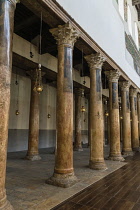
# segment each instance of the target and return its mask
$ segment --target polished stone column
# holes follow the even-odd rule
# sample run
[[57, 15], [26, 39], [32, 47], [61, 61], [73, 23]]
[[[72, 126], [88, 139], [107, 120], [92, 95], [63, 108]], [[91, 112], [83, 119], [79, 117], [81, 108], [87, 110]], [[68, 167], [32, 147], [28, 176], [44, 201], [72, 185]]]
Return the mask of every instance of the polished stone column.
[[81, 101], [82, 89], [80, 88], [76, 88], [75, 91], [75, 137], [74, 150], [77, 151], [83, 151], [81, 139]]
[[109, 158], [110, 160], [119, 161], [123, 161], [124, 159], [121, 154], [120, 149], [120, 132], [119, 111], [118, 94], [118, 80], [120, 76], [120, 72], [117, 70], [110, 70], [107, 74], [109, 81], [109, 111], [110, 129], [110, 151]]
[[123, 141], [122, 154], [125, 155], [133, 155], [131, 143], [131, 131], [130, 114], [130, 107], [129, 96], [129, 92], [130, 82], [129, 81], [125, 81], [121, 83], [120, 82], [121, 88], [121, 93], [122, 109], [122, 118], [123, 116], [122, 123], [122, 131]]
[[130, 91], [130, 99], [131, 115], [132, 120], [131, 125], [131, 137], [132, 147], [133, 151], [139, 151], [139, 143], [138, 128], [138, 122], [137, 107], [137, 89], [135, 88], [131, 88]]
[[3, 210], [9, 210], [13, 209], [13, 208], [7, 199], [5, 187], [6, 169], [7, 152], [8, 130], [9, 111], [10, 103], [10, 87], [11, 81], [12, 59], [12, 42], [14, 23], [14, 14], [16, 6], [16, 1], [12, 0], [1, 0], [0, 3], [0, 209]]
[[90, 156], [89, 167], [92, 169], [102, 170], [107, 168], [104, 159], [103, 147], [104, 133], [103, 117], [102, 102], [102, 91], [101, 72], [102, 66], [105, 59], [100, 53], [95, 53], [97, 54], [92, 54], [85, 57], [90, 69], [90, 144], [91, 142], [90, 149]]
[[90, 147], [90, 131], [91, 133], [90, 124], [90, 94], [87, 94], [88, 102], [88, 147]]
[[140, 93], [138, 93], [137, 99], [138, 105], [137, 103], [138, 109], [138, 124], [139, 138], [139, 143], [140, 141]]
[[29, 126], [28, 149], [27, 154], [25, 158], [25, 159], [33, 161], [38, 160], [42, 159], [41, 158], [39, 155], [38, 147], [39, 145], [39, 93], [36, 91], [34, 89], [36, 78], [36, 72], [37, 71], [33, 70], [27, 73], [30, 75], [31, 81], [31, 91], [30, 108]]
[[57, 112], [56, 119], [57, 134], [56, 153], [54, 173], [50, 179], [46, 181], [46, 183], [63, 187], [68, 187], [74, 184], [77, 180], [74, 174], [73, 163], [73, 141], [72, 143], [73, 137], [73, 89], [72, 70], [73, 48], [74, 44], [76, 40], [79, 35], [75, 29], [74, 29], [70, 23], [68, 23], [62, 26], [58, 26], [58, 28], [53, 29], [49, 30], [57, 41], [58, 47], [58, 63], [57, 86], [57, 101], [56, 114]]

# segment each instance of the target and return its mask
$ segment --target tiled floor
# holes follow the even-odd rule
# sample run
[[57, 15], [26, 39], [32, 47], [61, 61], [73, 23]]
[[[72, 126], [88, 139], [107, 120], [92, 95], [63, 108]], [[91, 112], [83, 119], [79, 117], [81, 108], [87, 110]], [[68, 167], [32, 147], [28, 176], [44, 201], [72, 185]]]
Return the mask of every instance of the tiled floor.
[[[74, 152], [74, 163], [75, 173], [79, 181], [73, 186], [69, 188], [61, 188], [45, 184], [45, 180], [50, 177], [53, 173], [54, 165], [54, 158], [53, 149], [43, 149], [39, 151], [43, 160], [33, 162], [23, 159], [26, 153], [24, 152], [9, 153], [8, 156], [7, 169], [7, 173], [6, 186], [8, 198], [15, 210], [46, 210], [50, 209], [81, 191], [92, 184], [95, 183], [95, 186], [96, 191], [91, 192], [92, 188], [88, 191], [94, 194], [89, 195], [93, 198], [98, 191], [99, 194], [99, 190], [96, 186], [100, 185], [96, 182], [126, 164], [125, 162], [120, 162], [106, 161], [108, 168], [106, 171], [98, 171], [92, 170], [88, 168], [89, 158], [89, 148], [84, 148], [84, 152]], [[111, 174], [110, 177], [105, 179], [109, 184], [111, 176], [113, 179], [110, 186], [111, 189], [118, 186], [121, 175], [126, 175], [123, 173], [126, 173], [124, 169], [120, 169], [115, 176]], [[107, 187], [102, 185], [106, 182], [101, 180], [101, 184], [102, 186], [101, 191], [103, 195], [98, 195], [96, 199], [97, 201], [100, 200], [100, 196], [105, 199], [107, 198], [103, 196], [105, 193], [108, 199], [107, 191], [104, 192]], [[70, 201], [68, 205], [73, 205], [80, 206], [83, 204], [76, 202]], [[136, 168], [134, 163], [134, 170], [130, 169], [129, 172], [131, 179], [131, 174], [135, 174]], [[107, 146], [105, 149], [105, 156], [109, 155]], [[124, 181], [126, 184], [128, 179], [122, 181]], [[84, 195], [88, 194], [84, 192]]]
[[74, 210], [72, 209], [81, 210], [87, 210], [92, 209], [100, 210], [98, 209], [106, 210], [110, 209], [115, 210], [140, 210], [140, 153], [138, 153], [132, 158], [126, 158], [129, 163], [111, 174], [105, 177], [99, 181], [74, 196], [73, 197], [57, 207], [53, 208], [53, 210]]

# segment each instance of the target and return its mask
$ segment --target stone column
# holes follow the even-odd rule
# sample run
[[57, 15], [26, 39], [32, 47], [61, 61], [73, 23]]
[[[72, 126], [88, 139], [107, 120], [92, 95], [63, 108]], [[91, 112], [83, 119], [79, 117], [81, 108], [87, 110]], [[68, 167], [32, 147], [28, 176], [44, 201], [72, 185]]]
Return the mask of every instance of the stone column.
[[91, 169], [95, 169], [99, 170], [106, 169], [106, 165], [104, 161], [103, 144], [104, 136], [104, 132], [102, 103], [102, 88], [101, 75], [101, 71], [103, 63], [106, 59], [99, 54], [101, 53], [95, 53], [97, 54], [92, 54], [84, 57], [86, 59], [90, 69], [90, 144], [91, 142], [90, 151], [90, 157], [89, 166]]
[[120, 126], [119, 111], [118, 94], [118, 80], [120, 76], [120, 72], [117, 70], [110, 70], [107, 74], [109, 81], [109, 111], [110, 129], [110, 151], [109, 158], [110, 160], [119, 161], [123, 161], [124, 159], [121, 154], [120, 149]]
[[138, 105], [137, 103], [138, 109], [138, 124], [139, 138], [139, 144], [140, 142], [140, 93], [138, 93], [137, 99]]
[[10, 103], [10, 87], [11, 81], [12, 59], [12, 43], [14, 23], [14, 14], [16, 6], [16, 1], [14, 0], [1, 0], [0, 3], [0, 209], [3, 210], [9, 210], [13, 209], [13, 208], [7, 199], [5, 187], [6, 168], [7, 152], [8, 130], [9, 111]]
[[42, 159], [41, 158], [39, 155], [38, 147], [39, 145], [39, 93], [36, 91], [34, 91], [34, 87], [36, 79], [36, 72], [35, 70], [31, 70], [31, 71], [27, 73], [30, 75], [31, 81], [31, 92], [30, 105], [30, 109], [29, 126], [29, 130], [28, 145], [28, 149], [27, 154], [25, 158], [25, 159], [33, 161], [38, 160]]
[[123, 141], [122, 154], [125, 155], [133, 155], [131, 143], [131, 131], [130, 114], [130, 107], [129, 96], [129, 92], [130, 82], [128, 81], [127, 81], [120, 83], [121, 85], [121, 93], [122, 109], [122, 118], [123, 116], [122, 123], [122, 131]]
[[88, 147], [90, 147], [90, 130], [91, 132], [90, 125], [90, 94], [87, 94], [88, 102]]
[[77, 180], [74, 174], [73, 163], [73, 106], [73, 89], [72, 70], [73, 48], [74, 44], [76, 40], [79, 35], [77, 31], [74, 29], [70, 23], [68, 23], [62, 26], [58, 26], [58, 28], [51, 29], [50, 31], [54, 37], [57, 41], [58, 47], [58, 63], [57, 86], [57, 102], [56, 113], [57, 111], [56, 120], [57, 134], [56, 155], [54, 173], [50, 179], [46, 181], [46, 183], [63, 187], [68, 187], [74, 184]]
[[75, 137], [74, 150], [77, 151], [83, 151], [81, 141], [81, 99], [82, 89], [78, 88], [76, 88], [75, 91]]
[[138, 122], [137, 107], [137, 89], [135, 88], [131, 88], [130, 91], [130, 99], [131, 115], [132, 119], [131, 126], [131, 137], [132, 147], [133, 151], [139, 151], [139, 144], [138, 129]]

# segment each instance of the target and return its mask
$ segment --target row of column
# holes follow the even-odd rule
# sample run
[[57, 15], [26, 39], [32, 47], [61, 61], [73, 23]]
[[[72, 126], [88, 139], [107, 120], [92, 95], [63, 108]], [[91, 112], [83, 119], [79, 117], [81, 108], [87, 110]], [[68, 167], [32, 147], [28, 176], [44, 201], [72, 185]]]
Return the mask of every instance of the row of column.
[[[56, 152], [54, 174], [45, 182], [47, 183], [63, 187], [68, 187], [74, 184], [78, 180], [74, 174], [73, 163], [73, 96], [72, 62], [74, 44], [79, 36], [79, 33], [68, 23], [63, 26], [58, 26], [58, 28], [49, 30], [57, 41], [58, 49], [58, 63], [57, 88], [56, 127], [57, 135]], [[6, 197], [5, 184], [6, 162], [7, 150], [8, 128], [9, 109], [10, 101], [10, 91], [12, 60], [12, 42], [14, 13], [16, 4], [16, 0], [2, 0], [0, 3], [0, 62], [0, 122], [0, 209], [5, 210], [13, 209]], [[90, 143], [90, 154], [89, 167], [92, 169], [106, 169], [103, 152], [103, 123], [102, 100], [102, 92], [101, 71], [103, 63], [105, 59], [99, 52], [85, 57], [89, 66], [90, 70], [91, 87], [90, 88], [90, 125], [89, 129]], [[109, 99], [110, 103], [110, 153], [109, 158], [112, 160], [123, 160], [120, 151], [119, 111], [118, 104], [118, 80], [120, 75], [118, 71], [111, 71], [108, 73], [109, 83], [109, 91], [110, 95]], [[32, 99], [31, 104], [30, 121], [29, 125], [30, 129], [29, 135], [30, 139], [27, 155], [27, 159], [31, 159], [33, 158], [40, 159], [38, 152], [38, 138], [37, 140], [38, 133], [35, 129], [38, 125], [38, 94], [32, 91], [31, 95]], [[134, 149], [137, 150], [139, 146], [137, 133], [138, 133], [138, 129], [136, 129], [136, 111], [137, 109], [136, 98], [133, 90], [130, 99], [132, 115], [132, 135], [132, 144]], [[128, 119], [130, 114], [128, 110], [128, 101], [127, 97], [128, 91], [124, 91], [123, 107], [124, 113], [124, 119]], [[126, 124], [124, 124], [125, 135], [128, 143], [127, 133], [130, 127]], [[130, 139], [128, 144], [126, 144], [126, 148], [124, 148], [124, 152], [128, 151], [131, 152]], [[34, 81], [32, 78], [32, 90]], [[79, 134], [77, 132], [77, 139]]]

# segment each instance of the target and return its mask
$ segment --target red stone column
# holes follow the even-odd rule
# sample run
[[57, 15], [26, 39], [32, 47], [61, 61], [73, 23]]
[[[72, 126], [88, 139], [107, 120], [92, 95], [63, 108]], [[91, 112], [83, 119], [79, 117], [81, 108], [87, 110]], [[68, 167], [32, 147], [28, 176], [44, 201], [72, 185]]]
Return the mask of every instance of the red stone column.
[[138, 129], [138, 122], [137, 107], [137, 89], [135, 88], [131, 88], [130, 91], [130, 99], [131, 115], [132, 120], [131, 125], [131, 137], [132, 147], [133, 151], [139, 151], [139, 144]]
[[78, 88], [75, 88], [75, 137], [74, 150], [77, 151], [83, 151], [81, 139], [81, 99], [82, 89]]
[[10, 87], [11, 81], [12, 59], [12, 47], [13, 39], [12, 41], [13, 36], [14, 20], [14, 14], [16, 6], [16, 1], [12, 0], [1, 0], [0, 3], [0, 209], [3, 210], [9, 210], [13, 209], [13, 208], [7, 199], [5, 187], [6, 167], [7, 156], [7, 152], [8, 130], [9, 110], [10, 104]]
[[138, 109], [138, 125], [139, 139], [139, 143], [140, 141], [140, 93], [138, 93], [137, 100], [138, 105], [137, 103]]
[[34, 70], [33, 72], [33, 70], [29, 72], [29, 74], [31, 78], [31, 91], [30, 108], [29, 126], [28, 149], [27, 154], [25, 158], [25, 159], [33, 161], [38, 160], [42, 159], [41, 158], [39, 155], [38, 147], [39, 145], [39, 93], [36, 91], [34, 91], [34, 87], [36, 78], [36, 71]]
[[57, 112], [56, 119], [57, 123], [56, 124], [57, 134], [56, 153], [54, 173], [50, 179], [46, 181], [46, 183], [63, 187], [68, 187], [74, 184], [77, 180], [74, 174], [73, 163], [73, 91], [72, 68], [73, 47], [76, 40], [79, 35], [75, 29], [68, 23], [62, 26], [58, 26], [58, 28], [53, 29], [49, 30], [57, 41], [58, 47], [58, 63], [57, 86], [57, 101], [56, 114]]
[[129, 96], [129, 92], [130, 82], [128, 81], [126, 81], [121, 83], [121, 93], [122, 109], [122, 118], [123, 116], [122, 123], [122, 131], [123, 141], [122, 154], [125, 155], [133, 155], [131, 143], [131, 131], [130, 114], [130, 107]]
[[124, 159], [121, 154], [120, 149], [120, 126], [119, 111], [118, 94], [118, 80], [120, 76], [120, 72], [117, 70], [110, 70], [108, 74], [107, 74], [109, 81], [109, 111], [110, 129], [110, 151], [109, 158], [110, 160], [119, 161], [123, 161]]
[[106, 169], [106, 165], [104, 159], [103, 147], [104, 133], [103, 117], [102, 102], [102, 91], [101, 72], [102, 66], [105, 59], [104, 57], [99, 54], [101, 53], [95, 53], [97, 54], [92, 54], [88, 56], [84, 56], [89, 66], [90, 70], [90, 145], [90, 156], [89, 167], [92, 169], [99, 170]]

